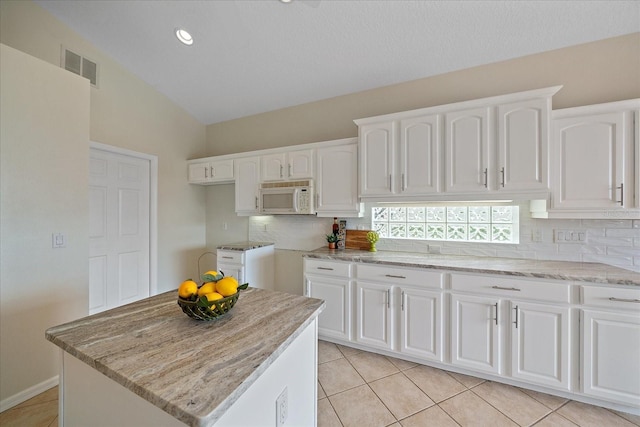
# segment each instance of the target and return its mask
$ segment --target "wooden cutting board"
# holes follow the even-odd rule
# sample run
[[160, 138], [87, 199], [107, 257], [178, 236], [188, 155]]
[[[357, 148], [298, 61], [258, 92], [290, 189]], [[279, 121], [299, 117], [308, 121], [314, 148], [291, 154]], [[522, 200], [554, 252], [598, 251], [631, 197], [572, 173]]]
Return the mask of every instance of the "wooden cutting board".
[[351, 230], [347, 229], [346, 232], [345, 249], [352, 249], [369, 250], [371, 245], [366, 239], [366, 235], [370, 230]]

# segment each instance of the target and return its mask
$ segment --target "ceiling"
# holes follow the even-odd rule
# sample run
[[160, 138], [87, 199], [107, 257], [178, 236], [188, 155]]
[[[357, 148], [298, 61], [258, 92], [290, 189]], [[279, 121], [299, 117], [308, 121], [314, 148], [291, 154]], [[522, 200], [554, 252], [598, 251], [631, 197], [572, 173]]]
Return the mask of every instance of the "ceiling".
[[[568, 46], [640, 31], [640, 1], [535, 1], [517, 0], [495, 1], [315, 0], [293, 0], [289, 5], [276, 0], [155, 1], [41, 0], [36, 2], [126, 68], [165, 95], [205, 125], [314, 101]], [[195, 42], [189, 47], [180, 44], [173, 34], [177, 26], [191, 32]]]

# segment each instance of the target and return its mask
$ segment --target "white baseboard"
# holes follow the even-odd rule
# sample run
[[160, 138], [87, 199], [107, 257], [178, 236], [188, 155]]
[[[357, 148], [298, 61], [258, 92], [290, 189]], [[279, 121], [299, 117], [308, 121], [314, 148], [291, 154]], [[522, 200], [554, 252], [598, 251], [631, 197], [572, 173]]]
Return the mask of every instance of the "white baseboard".
[[58, 375], [26, 389], [1, 401], [0, 402], [0, 412], [2, 412], [20, 404], [33, 397], [59, 384], [59, 376]]

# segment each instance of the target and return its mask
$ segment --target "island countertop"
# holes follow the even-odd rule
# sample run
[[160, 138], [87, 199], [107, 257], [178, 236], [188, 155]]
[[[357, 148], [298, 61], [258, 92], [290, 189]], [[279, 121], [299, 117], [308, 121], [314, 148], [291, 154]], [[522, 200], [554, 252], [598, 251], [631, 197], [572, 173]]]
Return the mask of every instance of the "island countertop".
[[303, 254], [306, 258], [326, 259], [362, 263], [380, 264], [475, 273], [507, 275], [548, 279], [577, 281], [608, 284], [640, 286], [640, 273], [604, 264], [596, 263], [518, 259], [455, 255], [386, 251], [371, 252], [362, 250], [334, 250], [322, 248]]
[[194, 426], [212, 425], [278, 357], [318, 315], [325, 306], [322, 300], [255, 288], [249, 288], [241, 293], [237, 303], [227, 314], [213, 321], [197, 321], [186, 316], [177, 303], [177, 291], [171, 291], [111, 310], [48, 329], [45, 337], [67, 352], [186, 424]]

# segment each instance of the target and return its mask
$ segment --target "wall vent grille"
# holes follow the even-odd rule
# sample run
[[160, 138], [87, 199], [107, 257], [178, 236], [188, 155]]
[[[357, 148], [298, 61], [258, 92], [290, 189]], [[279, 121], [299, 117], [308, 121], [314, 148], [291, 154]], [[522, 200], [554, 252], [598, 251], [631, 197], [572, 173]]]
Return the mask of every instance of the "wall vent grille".
[[93, 87], [98, 87], [98, 67], [97, 63], [86, 58], [62, 46], [62, 57], [61, 64], [62, 68], [88, 79]]

